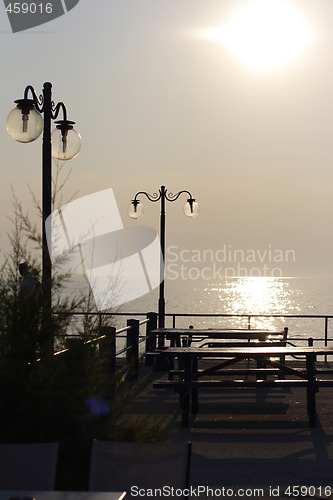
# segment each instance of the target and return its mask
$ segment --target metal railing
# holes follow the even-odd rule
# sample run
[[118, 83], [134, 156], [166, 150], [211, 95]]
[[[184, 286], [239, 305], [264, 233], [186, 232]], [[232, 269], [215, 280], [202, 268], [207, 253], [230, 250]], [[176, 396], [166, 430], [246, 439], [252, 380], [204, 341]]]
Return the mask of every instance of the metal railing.
[[[327, 346], [329, 341], [333, 341], [333, 338], [328, 338], [329, 320], [333, 318], [333, 315], [321, 315], [279, 314], [231, 314], [211, 313], [207, 314], [195, 313], [169, 313], [165, 315], [172, 318], [172, 327], [175, 328], [176, 326], [176, 318], [183, 317], [198, 318], [202, 317], [221, 318], [242, 318], [247, 319], [247, 328], [250, 329], [251, 327], [251, 320], [255, 318], [279, 318], [284, 319], [288, 318], [299, 319], [313, 319], [324, 320], [324, 325], [323, 329], [324, 337], [323, 339], [313, 339], [316, 341], [320, 340], [324, 341], [325, 346]], [[299, 340], [298, 338], [293, 340]]]
[[[107, 370], [112, 377], [116, 372], [116, 358], [125, 353], [125, 361], [121, 369], [126, 375], [127, 380], [138, 380], [140, 354], [139, 345], [145, 341], [145, 352], [150, 352], [155, 350], [156, 346], [156, 336], [150, 332], [157, 328], [157, 313], [148, 313], [146, 319], [140, 321], [132, 318], [127, 320], [127, 326], [122, 328], [117, 329], [111, 326], [101, 326], [102, 322], [102, 316], [110, 313], [73, 313], [76, 314], [96, 314], [100, 315], [99, 327], [98, 330], [100, 335], [91, 339], [84, 341], [80, 335], [69, 336], [66, 340], [67, 347], [54, 353], [55, 357], [75, 349], [79, 342], [85, 345], [94, 343], [98, 344], [100, 358], [106, 360]], [[117, 339], [126, 339], [126, 346], [117, 351]], [[140, 335], [140, 326], [146, 325], [146, 330], [145, 335]]]
[[[333, 318], [333, 315], [289, 314], [247, 314], [249, 313], [241, 314], [219, 313], [166, 313], [166, 317], [170, 318], [172, 323], [172, 328], [176, 328], [178, 326], [177, 319], [184, 318], [194, 319], [197, 318], [222, 318], [230, 320], [231, 319], [244, 319], [246, 323], [246, 328], [250, 329], [253, 328], [253, 320], [256, 319], [296, 319], [307, 320], [305, 319], [322, 321], [324, 323], [318, 329], [318, 331], [322, 332], [322, 337], [313, 338], [315, 342], [322, 341], [326, 347], [329, 342], [333, 342], [333, 337], [329, 338], [329, 328], [330, 324], [329, 320]], [[116, 317], [130, 317], [130, 318], [143, 316], [147, 316], [147, 313], [137, 312], [124, 312], [112, 314]], [[300, 337], [294, 338], [291, 334], [290, 339], [299, 341], [302, 340]], [[304, 341], [307, 341], [308, 336], [304, 336]], [[110, 313], [97, 313], [102, 315]], [[290, 327], [288, 331], [292, 331]]]
[[[164, 346], [164, 338], [162, 343], [160, 337], [156, 340], [156, 335], [150, 332], [157, 328], [157, 320], [158, 316], [156, 312], [146, 313], [139, 312], [108, 313], [104, 312], [92, 313], [77, 312], [72, 315], [80, 315], [91, 314], [99, 316], [99, 336], [86, 341], [85, 344], [94, 343], [98, 343], [100, 355], [106, 361], [109, 373], [114, 375], [116, 371], [116, 359], [122, 356], [125, 359], [121, 369], [126, 373], [127, 380], [138, 380], [140, 352], [140, 344], [146, 342], [141, 354], [154, 351], [157, 347], [159, 348]], [[329, 321], [333, 316], [329, 315], [269, 314], [233, 314], [209, 313], [205, 314], [197, 313], [167, 313], [165, 316], [171, 318], [173, 328], [177, 327], [177, 319], [182, 318], [210, 318], [245, 319], [247, 323], [247, 328], [251, 328], [254, 319], [269, 318], [280, 318], [284, 320], [289, 318], [304, 319], [314, 319], [324, 321], [323, 330], [324, 338], [313, 338], [313, 342], [322, 341], [326, 347], [333, 339], [328, 337], [329, 327]], [[103, 316], [127, 317], [127, 326], [118, 329], [110, 326], [102, 326], [102, 322]], [[55, 353], [55, 356], [68, 351], [76, 342], [80, 340], [80, 336], [76, 335], [68, 338], [69, 343], [67, 348]], [[298, 341], [303, 340], [308, 342], [308, 338], [301, 339], [288, 336], [288, 341]], [[117, 350], [117, 345], [122, 338], [122, 343], [126, 342], [126, 346]], [[145, 364], [148, 365], [153, 363], [153, 358], [146, 357]], [[146, 325], [146, 330], [144, 334], [140, 334], [140, 327]], [[147, 317], [140, 321], [132, 317]]]

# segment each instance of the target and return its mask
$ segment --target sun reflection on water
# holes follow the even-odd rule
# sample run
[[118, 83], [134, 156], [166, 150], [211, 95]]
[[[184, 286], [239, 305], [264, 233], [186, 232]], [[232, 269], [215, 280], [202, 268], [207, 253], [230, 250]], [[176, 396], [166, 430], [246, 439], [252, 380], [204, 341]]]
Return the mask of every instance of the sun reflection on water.
[[229, 311], [227, 312], [248, 313], [287, 312], [287, 298], [285, 291], [284, 283], [273, 278], [245, 278], [232, 282], [226, 282], [227, 296], [226, 300]]
[[[222, 308], [224, 313], [229, 314], [240, 314], [244, 315], [261, 314], [267, 315], [274, 314], [289, 314], [293, 312], [297, 314], [300, 310], [299, 304], [293, 296], [293, 292], [286, 281], [278, 278], [257, 277], [251, 278], [241, 278], [225, 280], [223, 283], [210, 285], [205, 289], [205, 293], [210, 295], [215, 304], [219, 303], [218, 307]], [[251, 318], [251, 327], [269, 328], [273, 328], [277, 321], [272, 317], [264, 318]], [[244, 320], [234, 318], [232, 322], [244, 326]]]

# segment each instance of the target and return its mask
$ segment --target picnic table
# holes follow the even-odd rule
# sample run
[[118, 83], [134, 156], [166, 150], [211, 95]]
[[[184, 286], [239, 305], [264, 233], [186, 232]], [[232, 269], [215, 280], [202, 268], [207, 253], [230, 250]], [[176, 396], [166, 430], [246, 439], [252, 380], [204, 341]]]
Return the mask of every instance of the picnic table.
[[[316, 427], [316, 417], [315, 396], [320, 387], [333, 387], [333, 379], [327, 380], [317, 380], [315, 363], [318, 355], [333, 355], [333, 348], [329, 347], [316, 348], [311, 346], [302, 347], [288, 346], [258, 346], [253, 348], [253, 344], [249, 346], [233, 347], [169, 347], [160, 354], [173, 361], [178, 358], [182, 367], [179, 375], [179, 380], [158, 380], [153, 383], [154, 388], [160, 388], [173, 387], [179, 394], [179, 402], [182, 412], [181, 427], [189, 427], [190, 412], [194, 414], [198, 413], [198, 388], [250, 387], [252, 388], [285, 386], [283, 387], [305, 387], [307, 392], [307, 409], [310, 427]], [[271, 380], [259, 379], [253, 381], [245, 380], [230, 380], [222, 379], [207, 380], [202, 378], [207, 375], [225, 375], [224, 368], [246, 359], [253, 359], [259, 361], [263, 366], [272, 368], [282, 375], [277, 379]], [[305, 364], [304, 369], [294, 369], [285, 362], [285, 356], [300, 357], [305, 358]], [[215, 358], [216, 365], [204, 370], [198, 370], [198, 358]], [[263, 368], [264, 373], [270, 373], [270, 368]], [[257, 374], [258, 369], [253, 369], [253, 373]], [[293, 378], [284, 378], [287, 374]]]
[[[164, 343], [165, 338], [169, 339], [171, 347], [188, 347], [194, 344], [198, 347], [202, 348], [207, 346], [211, 348], [220, 347], [247, 347], [253, 345], [257, 347], [270, 345], [271, 346], [287, 346], [288, 328], [286, 327], [281, 330], [248, 329], [212, 328], [206, 329], [189, 327], [188, 329], [172, 328], [158, 328], [150, 332], [156, 335], [159, 341], [158, 344], [163, 347], [152, 352], [146, 353], [146, 358], [152, 357], [156, 359], [165, 348]], [[174, 375], [178, 373], [174, 368], [174, 358], [168, 358], [168, 367], [163, 360], [167, 358], [161, 358], [157, 364], [155, 360], [155, 367], [160, 366], [163, 370], [167, 368], [169, 372], [169, 379], [172, 379]], [[265, 367], [258, 359], [257, 368]], [[283, 362], [283, 355], [280, 360]]]

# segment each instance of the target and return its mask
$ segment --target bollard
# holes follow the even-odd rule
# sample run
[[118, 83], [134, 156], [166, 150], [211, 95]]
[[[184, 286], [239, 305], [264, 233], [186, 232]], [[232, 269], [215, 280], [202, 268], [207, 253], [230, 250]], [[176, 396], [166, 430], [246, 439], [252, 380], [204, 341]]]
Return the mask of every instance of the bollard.
[[[155, 330], [157, 327], [157, 313], [153, 312], [149, 312], [151, 313], [147, 313], [147, 318], [149, 321], [147, 322], [146, 331], [146, 353], [147, 353], [155, 351], [156, 347], [156, 335], [150, 336], [151, 335], [151, 331]], [[152, 366], [154, 361], [153, 356], [146, 356], [145, 359], [145, 366]]]
[[127, 326], [132, 327], [127, 330], [127, 347], [128, 349], [126, 353], [126, 362], [129, 367], [129, 371], [126, 379], [130, 381], [138, 380], [138, 374], [139, 342], [139, 320], [129, 319], [127, 322]]

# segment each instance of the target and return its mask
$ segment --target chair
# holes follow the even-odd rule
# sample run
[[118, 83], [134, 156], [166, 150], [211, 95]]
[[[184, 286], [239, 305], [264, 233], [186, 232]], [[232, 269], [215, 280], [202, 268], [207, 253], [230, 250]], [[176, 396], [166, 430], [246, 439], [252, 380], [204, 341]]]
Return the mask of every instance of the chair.
[[54, 490], [59, 443], [36, 443], [32, 444], [0, 444], [0, 490]]
[[[138, 489], [160, 489], [166, 487], [185, 490], [189, 484], [189, 474], [191, 450], [191, 443], [178, 444], [113, 442], [94, 440], [92, 446], [89, 485], [89, 491], [127, 491], [126, 498], [138, 497]], [[157, 497], [155, 494], [146, 496], [140, 494], [139, 499]], [[132, 497], [131, 492], [132, 486], [134, 488]], [[180, 494], [177, 498], [184, 498]]]

